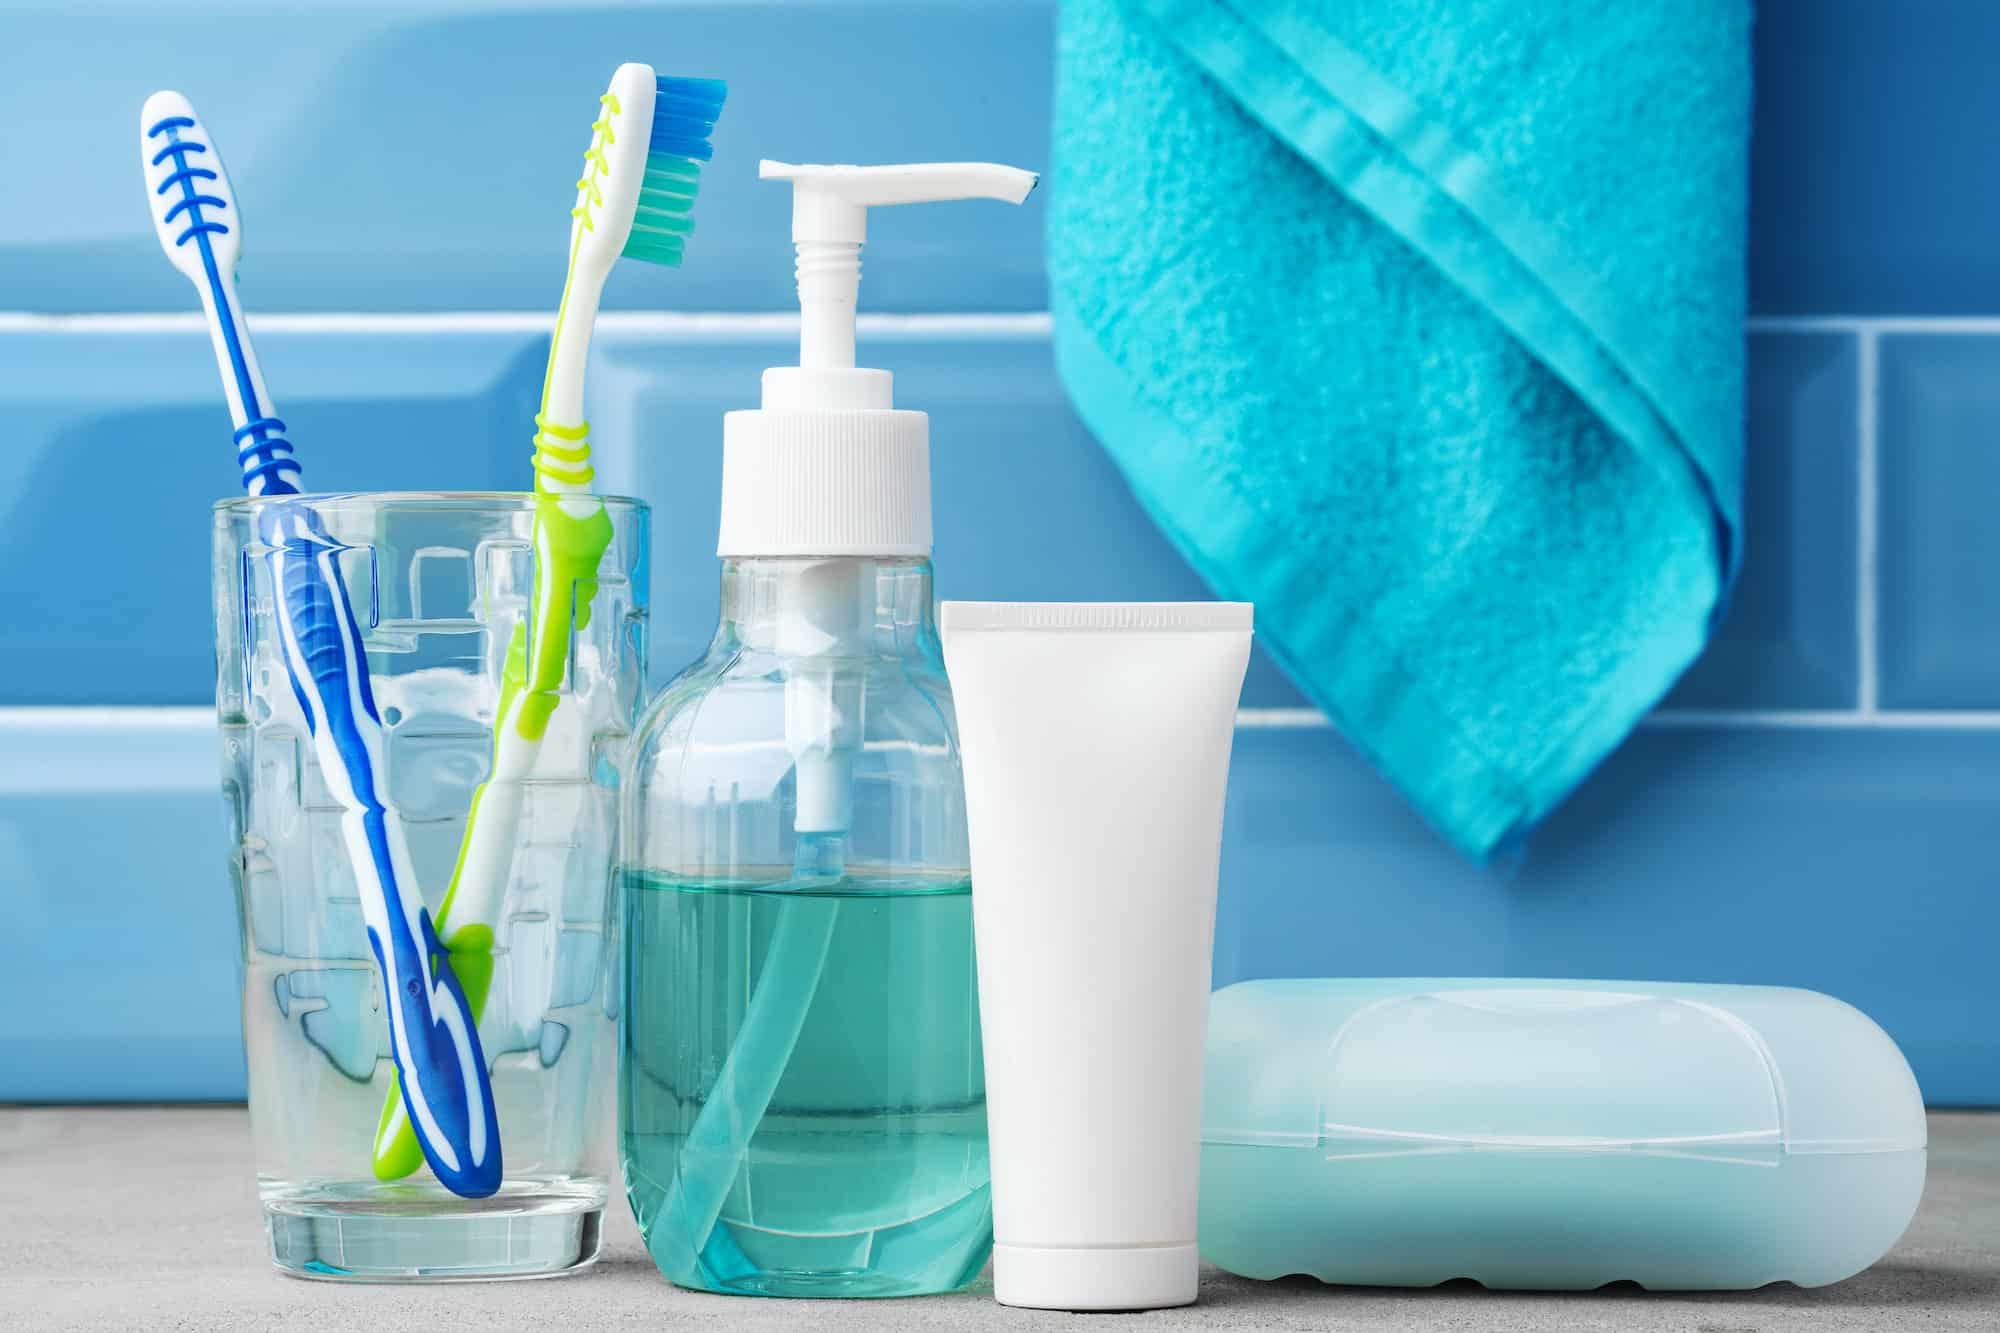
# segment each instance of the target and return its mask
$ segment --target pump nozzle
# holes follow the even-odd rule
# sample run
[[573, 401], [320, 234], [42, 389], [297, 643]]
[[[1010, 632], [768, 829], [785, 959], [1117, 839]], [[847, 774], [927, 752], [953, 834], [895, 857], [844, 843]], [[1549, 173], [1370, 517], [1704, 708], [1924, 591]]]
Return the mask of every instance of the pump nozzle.
[[1039, 181], [1036, 173], [993, 163], [942, 163], [871, 166], [791, 164], [766, 159], [760, 162], [760, 178], [794, 181], [793, 241], [865, 242], [867, 207], [984, 198], [1015, 204], [1021, 204]]
[[846, 370], [855, 367], [854, 319], [860, 274], [860, 249], [866, 238], [867, 211], [869, 207], [982, 198], [1020, 204], [1039, 182], [1036, 173], [992, 163], [944, 163], [873, 166], [801, 165], [765, 160], [760, 163], [760, 178], [788, 180], [794, 187], [793, 239], [797, 252], [797, 280], [802, 312], [800, 367], [809, 370]]

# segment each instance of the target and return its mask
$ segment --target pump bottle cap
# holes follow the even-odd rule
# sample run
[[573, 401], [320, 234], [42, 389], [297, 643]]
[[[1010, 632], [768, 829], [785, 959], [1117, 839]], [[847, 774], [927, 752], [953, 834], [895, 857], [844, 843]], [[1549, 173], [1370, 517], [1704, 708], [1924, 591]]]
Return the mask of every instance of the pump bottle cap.
[[793, 236], [801, 314], [800, 364], [764, 371], [761, 409], [730, 412], [725, 417], [722, 507], [719, 556], [928, 556], [931, 546], [927, 414], [894, 408], [891, 373], [855, 366], [855, 315], [868, 208], [981, 197], [1020, 204], [1038, 181], [1033, 173], [991, 163], [951, 163], [874, 166], [794, 165], [766, 160], [759, 166], [762, 178], [789, 180], [794, 188]]

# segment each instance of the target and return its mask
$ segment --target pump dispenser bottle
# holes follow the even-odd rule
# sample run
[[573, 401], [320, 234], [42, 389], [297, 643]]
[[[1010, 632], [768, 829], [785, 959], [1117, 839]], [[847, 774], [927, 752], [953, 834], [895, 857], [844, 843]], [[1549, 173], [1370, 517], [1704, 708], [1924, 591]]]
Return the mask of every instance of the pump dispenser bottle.
[[950, 1291], [977, 1275], [992, 1246], [984, 1087], [972, 945], [969, 863], [957, 732], [933, 611], [927, 415], [894, 407], [892, 374], [855, 366], [855, 311], [868, 208], [981, 197], [1021, 203], [1037, 181], [1032, 173], [990, 164], [797, 166], [765, 161], [762, 177], [791, 181], [801, 327], [799, 365], [764, 372], [761, 409], [726, 415], [721, 515], [722, 617], [707, 654], [671, 683], [644, 716], [624, 800], [621, 880], [625, 969], [621, 1075], [621, 1147], [632, 1206], [655, 1262], [674, 1283], [721, 1292], [789, 1296], [888, 1296]]

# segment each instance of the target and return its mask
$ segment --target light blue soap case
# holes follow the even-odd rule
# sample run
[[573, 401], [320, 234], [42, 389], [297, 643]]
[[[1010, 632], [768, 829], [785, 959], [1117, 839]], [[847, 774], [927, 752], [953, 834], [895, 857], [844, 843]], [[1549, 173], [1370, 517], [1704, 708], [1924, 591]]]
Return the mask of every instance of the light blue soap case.
[[1926, 1178], [1926, 1122], [1919, 1088], [1895, 1043], [1863, 1013], [1820, 993], [1771, 987], [1574, 981], [1378, 979], [1254, 981], [1226, 988], [1213, 996], [1206, 1072], [1200, 1213], [1200, 1251], [1210, 1262], [1253, 1279], [1308, 1274], [1333, 1283], [1424, 1286], [1466, 1277], [1495, 1288], [1586, 1289], [1625, 1279], [1653, 1289], [1749, 1289], [1784, 1279], [1809, 1288], [1845, 1279], [1885, 1255], [1912, 1219]]

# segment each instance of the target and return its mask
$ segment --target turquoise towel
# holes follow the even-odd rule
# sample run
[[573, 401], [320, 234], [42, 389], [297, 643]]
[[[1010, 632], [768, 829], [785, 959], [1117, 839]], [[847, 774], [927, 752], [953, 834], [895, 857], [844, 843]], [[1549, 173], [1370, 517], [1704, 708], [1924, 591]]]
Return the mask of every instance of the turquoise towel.
[[1069, 393], [1151, 513], [1222, 597], [1256, 602], [1259, 637], [1312, 699], [1458, 846], [1481, 857], [1537, 823], [1610, 751], [1701, 651], [1734, 576], [1739, 543], [1750, 21], [1749, 0], [1131, 0], [1071, 0], [1063, 6], [1050, 255], [1057, 360]]

